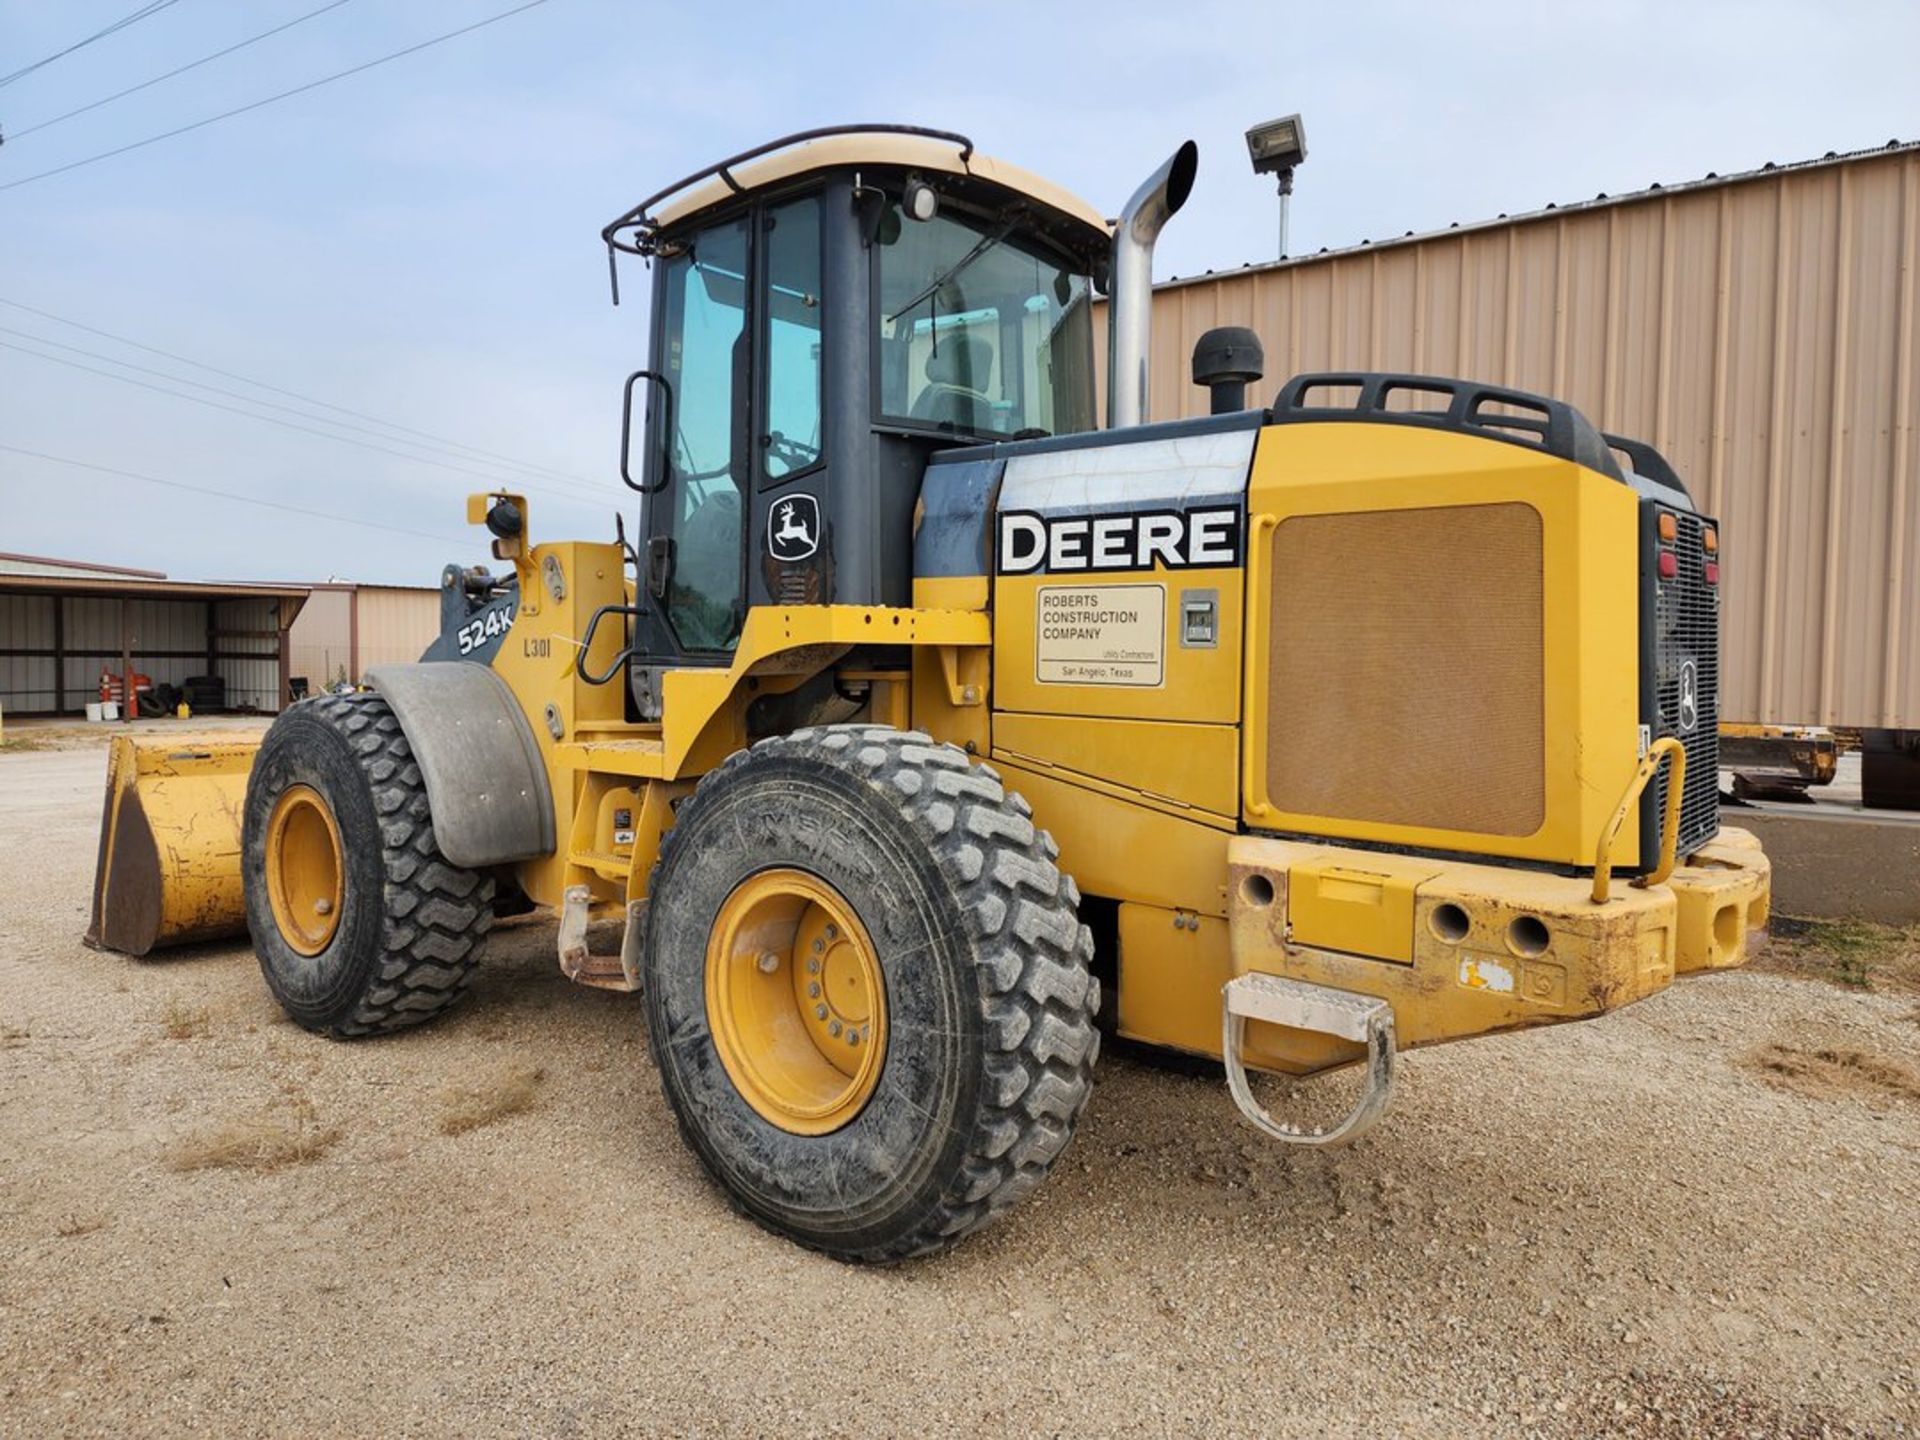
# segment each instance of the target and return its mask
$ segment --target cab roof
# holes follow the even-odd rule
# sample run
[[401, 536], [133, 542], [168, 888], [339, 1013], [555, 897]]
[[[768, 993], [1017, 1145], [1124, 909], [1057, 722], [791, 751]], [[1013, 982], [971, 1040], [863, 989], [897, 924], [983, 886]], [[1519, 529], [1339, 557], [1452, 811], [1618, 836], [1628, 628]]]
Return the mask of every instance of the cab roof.
[[1080, 232], [1075, 238], [1089, 247], [1106, 245], [1113, 227], [1098, 210], [1060, 186], [1016, 166], [976, 153], [972, 141], [961, 134], [902, 125], [873, 124], [830, 127], [785, 136], [704, 168], [649, 197], [605, 227], [601, 235], [611, 249], [649, 254], [654, 237], [731, 199], [812, 172], [834, 168], [889, 167], [968, 177], [1019, 195], [1050, 214], [1048, 218]]

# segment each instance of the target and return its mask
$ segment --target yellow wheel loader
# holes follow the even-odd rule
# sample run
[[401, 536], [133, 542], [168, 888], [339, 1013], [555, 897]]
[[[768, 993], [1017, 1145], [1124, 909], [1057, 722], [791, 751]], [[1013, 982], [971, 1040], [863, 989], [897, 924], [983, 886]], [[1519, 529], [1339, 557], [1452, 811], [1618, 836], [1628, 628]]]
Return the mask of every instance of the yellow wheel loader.
[[[514, 583], [457, 591], [442, 660], [373, 670], [373, 693], [302, 701], [280, 716], [252, 761], [236, 850], [247, 925], [270, 987], [302, 1026], [348, 1037], [428, 1020], [469, 984], [502, 896], [557, 914], [557, 964], [580, 984], [643, 993], [654, 1060], [688, 1143], [741, 1210], [777, 1232], [845, 1259], [885, 1261], [932, 1251], [974, 1230], [1036, 1186], [1063, 1151], [1087, 1100], [1102, 1031], [1218, 1061], [1247, 1121], [1287, 1144], [1348, 1142], [1383, 1114], [1401, 1048], [1604, 1014], [1696, 970], [1740, 964], [1768, 914], [1768, 861], [1750, 837], [1720, 827], [1715, 779], [1720, 537], [1662, 458], [1550, 399], [1453, 379], [1385, 374], [1304, 375], [1248, 405], [1262, 362], [1250, 332], [1210, 331], [1193, 357], [1213, 414], [1147, 422], [1151, 248], [1195, 178], [1190, 142], [1145, 181], [1117, 219], [943, 131], [871, 125], [810, 131], [731, 157], [662, 190], [606, 227], [610, 266], [639, 255], [651, 266], [651, 364], [629, 378], [620, 475], [641, 497], [635, 543], [538, 540], [523, 496], [470, 497]], [[1353, 1113], [1317, 1130], [1267, 1112], [1248, 1072], [1305, 1074], [1356, 1065]], [[103, 844], [101, 922], [112, 944], [114, 833], [180, 831], [139, 815], [146, 772], [131, 762]], [[185, 842], [123, 866], [164, 900], [193, 856]], [[1093, 300], [1108, 295], [1110, 426], [1095, 422]], [[624, 920], [618, 951], [595, 953], [589, 923]], [[189, 744], [149, 767], [179, 773], [200, 759]]]

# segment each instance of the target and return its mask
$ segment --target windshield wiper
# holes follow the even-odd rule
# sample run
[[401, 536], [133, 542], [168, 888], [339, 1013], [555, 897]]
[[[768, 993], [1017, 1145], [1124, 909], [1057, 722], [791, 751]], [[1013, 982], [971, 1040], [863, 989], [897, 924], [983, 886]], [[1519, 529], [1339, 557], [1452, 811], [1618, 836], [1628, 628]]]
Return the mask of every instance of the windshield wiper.
[[994, 232], [982, 236], [978, 242], [950, 268], [937, 277], [893, 314], [887, 317], [887, 324], [896, 321], [933, 295], [987, 252], [1004, 241], [1015, 227], [1020, 217], [1016, 214], [1007, 217]]

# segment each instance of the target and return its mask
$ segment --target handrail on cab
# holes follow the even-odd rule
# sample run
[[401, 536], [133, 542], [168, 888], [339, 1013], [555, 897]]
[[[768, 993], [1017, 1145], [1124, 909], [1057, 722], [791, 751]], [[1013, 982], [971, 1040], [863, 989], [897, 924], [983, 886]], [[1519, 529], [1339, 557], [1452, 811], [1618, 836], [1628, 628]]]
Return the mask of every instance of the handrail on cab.
[[1667, 792], [1659, 861], [1654, 871], [1629, 882], [1640, 889], [1665, 882], [1675, 867], [1687, 758], [1684, 744], [1675, 736], [1656, 738], [1639, 761], [1637, 769], [1609, 823], [1603, 828], [1597, 844], [1592, 900], [1597, 905], [1609, 900], [1613, 847], [1621, 827], [1653, 776], [1658, 772], [1663, 757], [1671, 756], [1672, 766]]

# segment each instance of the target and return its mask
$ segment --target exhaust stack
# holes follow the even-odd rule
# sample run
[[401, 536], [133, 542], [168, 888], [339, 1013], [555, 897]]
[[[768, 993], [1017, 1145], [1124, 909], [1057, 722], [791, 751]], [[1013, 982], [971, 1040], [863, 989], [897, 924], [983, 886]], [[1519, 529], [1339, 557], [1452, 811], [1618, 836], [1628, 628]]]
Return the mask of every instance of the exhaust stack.
[[1197, 145], [1189, 139], [1138, 188], [1122, 211], [1113, 236], [1109, 317], [1108, 428], [1142, 424], [1149, 418], [1149, 364], [1151, 333], [1151, 271], [1154, 246], [1166, 222], [1182, 207], [1190, 194], [1197, 168]]

